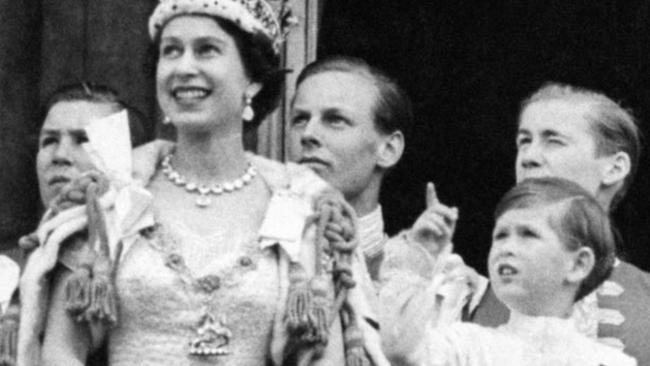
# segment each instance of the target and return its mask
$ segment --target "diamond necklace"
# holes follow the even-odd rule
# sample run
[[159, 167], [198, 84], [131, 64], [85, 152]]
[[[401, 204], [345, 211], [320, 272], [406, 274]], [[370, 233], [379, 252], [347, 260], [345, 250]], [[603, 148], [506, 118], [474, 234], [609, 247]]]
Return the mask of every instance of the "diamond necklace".
[[212, 202], [210, 195], [218, 196], [222, 194], [234, 192], [241, 189], [250, 183], [257, 174], [257, 170], [248, 162], [248, 167], [242, 176], [231, 181], [218, 184], [207, 185], [203, 184], [198, 184], [189, 180], [174, 169], [171, 164], [172, 153], [163, 158], [161, 165], [163, 174], [174, 184], [185, 189], [188, 193], [198, 193], [199, 197], [195, 199], [195, 204], [199, 207], [204, 208], [209, 206]]

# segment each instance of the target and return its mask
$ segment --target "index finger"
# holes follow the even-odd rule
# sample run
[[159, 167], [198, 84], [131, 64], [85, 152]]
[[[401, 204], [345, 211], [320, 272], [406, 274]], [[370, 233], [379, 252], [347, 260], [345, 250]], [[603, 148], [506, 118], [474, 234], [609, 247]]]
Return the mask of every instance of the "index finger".
[[430, 182], [427, 183], [426, 194], [426, 207], [429, 208], [439, 203], [437, 196], [434, 183]]

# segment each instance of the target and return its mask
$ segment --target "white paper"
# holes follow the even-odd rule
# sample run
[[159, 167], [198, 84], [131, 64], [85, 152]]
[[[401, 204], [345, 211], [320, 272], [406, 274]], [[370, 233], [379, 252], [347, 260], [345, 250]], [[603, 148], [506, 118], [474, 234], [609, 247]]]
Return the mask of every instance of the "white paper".
[[132, 161], [131, 150], [131, 143], [127, 111], [123, 110], [119, 112], [103, 118], [91, 121], [85, 129], [89, 142], [83, 146], [89, 154], [95, 166], [110, 177], [111, 181], [123, 183], [131, 180]]
[[111, 252], [111, 256], [114, 256], [117, 243], [122, 242], [124, 246], [122, 256], [128, 251], [135, 235], [139, 230], [153, 225], [154, 221], [151, 206], [152, 197], [150, 193], [135, 183], [132, 178], [132, 150], [127, 110], [123, 110], [109, 116], [91, 121], [85, 129], [89, 140], [84, 146], [96, 167], [109, 177], [112, 187], [116, 189], [117, 193], [111, 210], [107, 212], [107, 220], [111, 222], [108, 229]]
[[264, 248], [271, 245], [278, 244], [284, 249], [293, 261], [298, 261], [300, 250], [300, 245], [305, 224], [307, 217], [311, 214], [311, 209], [309, 204], [295, 195], [288, 191], [282, 190], [275, 191], [269, 203], [269, 206], [260, 230], [261, 247]]

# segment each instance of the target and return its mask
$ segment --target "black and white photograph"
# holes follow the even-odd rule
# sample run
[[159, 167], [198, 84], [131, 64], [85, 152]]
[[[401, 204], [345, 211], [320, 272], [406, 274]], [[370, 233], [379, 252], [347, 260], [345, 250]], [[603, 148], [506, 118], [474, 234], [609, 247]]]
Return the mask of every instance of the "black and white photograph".
[[0, 366], [392, 366], [650, 366], [650, 37], [650, 0], [482, 1], [390, 0], [0, 0], [0, 149]]

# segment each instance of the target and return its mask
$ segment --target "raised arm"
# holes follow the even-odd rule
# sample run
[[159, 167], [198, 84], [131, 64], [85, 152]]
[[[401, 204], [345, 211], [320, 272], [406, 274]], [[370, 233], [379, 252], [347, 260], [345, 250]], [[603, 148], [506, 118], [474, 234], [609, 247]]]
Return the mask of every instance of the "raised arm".
[[426, 188], [426, 207], [422, 214], [416, 220], [411, 229], [406, 231], [407, 239], [412, 242], [418, 243], [431, 254], [434, 259], [444, 252], [452, 252], [452, 240], [458, 218], [458, 209], [455, 207], [450, 207], [443, 204], [438, 199], [434, 184], [429, 182]]
[[462, 310], [479, 281], [476, 272], [465, 265], [460, 257], [452, 253], [452, 238], [458, 216], [457, 209], [443, 205], [437, 198], [433, 184], [428, 183], [426, 195], [426, 209], [416, 221], [412, 228], [390, 239], [385, 248], [385, 259], [380, 271], [380, 314], [382, 342], [387, 355], [396, 364], [412, 365], [429, 364], [423, 362], [428, 359], [428, 348], [431, 342], [444, 344], [444, 339], [438, 340], [436, 331], [430, 334], [437, 327], [460, 321]]

